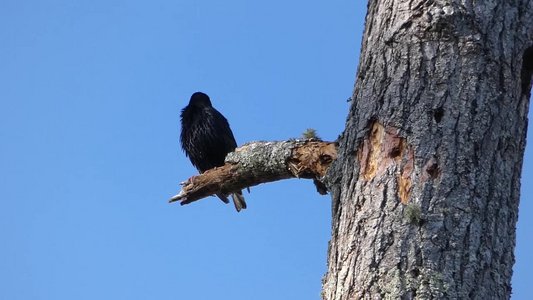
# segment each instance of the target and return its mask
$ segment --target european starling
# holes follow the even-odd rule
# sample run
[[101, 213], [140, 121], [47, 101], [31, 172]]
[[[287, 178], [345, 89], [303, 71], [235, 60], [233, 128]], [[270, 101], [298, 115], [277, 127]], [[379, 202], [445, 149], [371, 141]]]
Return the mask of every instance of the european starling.
[[[180, 138], [182, 148], [194, 166], [202, 173], [215, 167], [223, 166], [226, 155], [234, 150], [237, 146], [235, 139], [226, 118], [212, 106], [210, 99], [207, 95], [201, 92], [196, 92], [191, 96], [189, 104], [181, 111], [181, 124], [182, 126]], [[237, 211], [246, 208], [246, 204], [241, 191], [232, 193], [233, 202]], [[228, 203], [227, 195], [219, 193], [217, 195], [223, 202]]]

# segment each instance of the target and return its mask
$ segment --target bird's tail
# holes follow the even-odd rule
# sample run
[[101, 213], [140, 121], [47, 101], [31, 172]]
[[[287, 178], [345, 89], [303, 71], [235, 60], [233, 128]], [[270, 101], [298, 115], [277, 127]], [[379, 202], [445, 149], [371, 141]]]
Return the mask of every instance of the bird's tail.
[[239, 192], [236, 192], [231, 195], [236, 209], [238, 212], [243, 209], [246, 209], [247, 207], [245, 200], [242, 194], [242, 191], [237, 191]]

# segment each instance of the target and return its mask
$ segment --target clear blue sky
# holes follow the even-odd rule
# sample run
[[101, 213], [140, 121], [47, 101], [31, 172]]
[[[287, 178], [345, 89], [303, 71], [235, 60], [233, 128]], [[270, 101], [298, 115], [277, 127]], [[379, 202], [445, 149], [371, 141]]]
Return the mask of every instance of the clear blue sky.
[[[179, 149], [179, 113], [193, 91], [205, 91], [229, 120], [239, 144], [257, 140], [280, 140], [298, 136], [308, 127], [316, 128], [324, 139], [333, 140], [343, 131], [358, 60], [366, 3], [344, 0], [333, 3], [322, 1], [124, 1], [26, 1], [0, 0], [0, 201], [0, 299], [319, 299], [322, 277], [326, 269], [326, 254], [330, 231], [330, 196], [319, 196], [310, 181], [291, 180], [255, 187], [247, 196], [249, 209], [239, 214], [213, 197], [184, 207], [166, 202], [178, 189], [178, 183], [196, 172]], [[532, 292], [533, 265], [529, 256], [533, 249], [531, 229], [533, 160], [528, 147], [524, 172], [514, 283], [515, 299], [525, 299]]]

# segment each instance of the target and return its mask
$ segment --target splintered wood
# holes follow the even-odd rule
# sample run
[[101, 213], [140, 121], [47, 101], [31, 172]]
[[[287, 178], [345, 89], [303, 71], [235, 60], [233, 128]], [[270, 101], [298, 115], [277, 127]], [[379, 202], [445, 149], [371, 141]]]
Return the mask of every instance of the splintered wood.
[[291, 156], [287, 162], [289, 169], [294, 176], [298, 178], [308, 178], [319, 179], [325, 175], [332, 161], [337, 158], [337, 152], [335, 143], [330, 143], [314, 141], [294, 148]]

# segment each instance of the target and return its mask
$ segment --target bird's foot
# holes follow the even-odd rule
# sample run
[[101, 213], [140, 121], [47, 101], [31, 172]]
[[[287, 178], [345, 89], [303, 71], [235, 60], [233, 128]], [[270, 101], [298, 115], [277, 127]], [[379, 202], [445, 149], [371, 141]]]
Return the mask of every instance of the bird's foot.
[[193, 183], [194, 179], [198, 176], [193, 176], [189, 178], [186, 181], [180, 182], [180, 185], [184, 186], [189, 184]]

